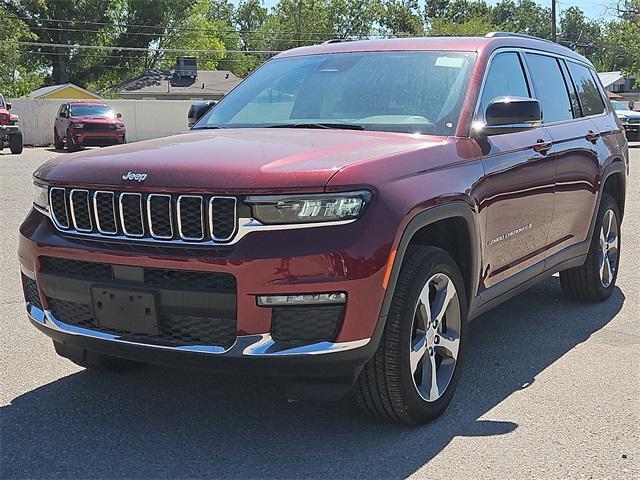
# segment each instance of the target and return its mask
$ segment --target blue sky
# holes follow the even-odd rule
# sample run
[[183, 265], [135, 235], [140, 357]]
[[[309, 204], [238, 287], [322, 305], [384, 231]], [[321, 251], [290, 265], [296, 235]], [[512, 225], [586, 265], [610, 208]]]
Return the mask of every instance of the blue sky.
[[[558, 9], [561, 10], [568, 8], [571, 6], [579, 6], [585, 13], [589, 17], [598, 19], [599, 18], [611, 18], [614, 6], [615, 6], [615, 0], [583, 0], [579, 1], [565, 0], [558, 0]], [[274, 6], [277, 2], [277, 0], [263, 0], [265, 5], [270, 8]], [[545, 6], [550, 6], [551, 2], [550, 0], [536, 0], [535, 2]], [[486, 0], [491, 4], [495, 4], [499, 0]], [[232, 0], [237, 4], [240, 0]]]

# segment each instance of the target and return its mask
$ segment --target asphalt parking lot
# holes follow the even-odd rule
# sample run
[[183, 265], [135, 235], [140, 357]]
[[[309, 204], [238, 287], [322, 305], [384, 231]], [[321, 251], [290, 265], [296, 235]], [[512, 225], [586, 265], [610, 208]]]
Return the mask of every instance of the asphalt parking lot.
[[184, 478], [207, 477], [236, 478], [504, 478], [640, 478], [640, 194], [640, 148], [633, 148], [618, 286], [606, 303], [585, 304], [563, 299], [557, 275], [477, 319], [471, 327], [472, 342], [460, 384], [451, 406], [440, 419], [423, 428], [404, 428], [378, 423], [359, 412], [348, 399], [336, 403], [288, 402], [279, 387], [263, 379], [226, 376], [148, 366], [131, 374], [107, 375], [86, 371], [55, 355], [51, 342], [27, 322], [20, 285], [17, 255], [18, 227], [31, 205], [31, 173], [42, 161], [60, 153], [47, 149], [28, 149], [20, 156], [0, 154], [0, 323], [1, 327], [0, 470], [1, 478]]

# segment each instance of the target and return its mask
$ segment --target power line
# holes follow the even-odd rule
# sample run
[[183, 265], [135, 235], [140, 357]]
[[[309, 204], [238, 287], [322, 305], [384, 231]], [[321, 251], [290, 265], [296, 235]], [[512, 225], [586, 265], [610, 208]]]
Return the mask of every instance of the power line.
[[[82, 55], [81, 59], [90, 58], [96, 58], [107, 59], [111, 58], [116, 59], [128, 59], [142, 61], [148, 60], [148, 57], [108, 55], [93, 55], [88, 54]], [[237, 62], [246, 61], [243, 59], [235, 59], [223, 57], [208, 57], [198, 56], [197, 59], [204, 62], [214, 61], [227, 62], [233, 61]], [[65, 56], [66, 54], [58, 52], [27, 51], [22, 51], [21, 54], [30, 54], [48, 56]], [[160, 61], [166, 61], [175, 59], [179, 56], [168, 56], [170, 57], [165, 57]]]
[[[33, 30], [56, 31], [99, 34], [105, 34], [106, 32], [99, 30], [78, 29], [68, 28], [51, 27], [29, 26], [29, 28]], [[318, 40], [314, 38], [304, 37], [296, 35], [295, 38], [270, 38], [269, 41], [274, 42], [288, 42], [311, 41], [317, 42]], [[158, 32], [159, 33], [137, 32], [120, 32], [116, 35], [131, 36], [144, 36], [156, 38], [164, 35], [164, 33]], [[215, 37], [220, 39], [231, 38], [237, 38], [228, 34], [224, 35], [216, 34]]]
[[12, 44], [24, 46], [47, 47], [59, 48], [78, 49], [108, 50], [115, 51], [134, 51], [160, 53], [168, 52], [183, 53], [187, 52], [196, 53], [212, 53], [245, 54], [276, 54], [282, 52], [281, 50], [237, 50], [215, 49], [186, 49], [164, 48], [126, 47], [128, 46], [108, 46], [86, 45], [73, 45], [54, 43], [15, 41], [0, 40], [0, 44]]
[[[213, 29], [189, 27], [150, 25], [117, 23], [82, 21], [76, 20], [52, 19], [45, 19], [11, 15], [12, 18], [34, 22], [65, 23], [89, 25], [94, 25], [110, 27], [130, 27], [167, 30], [186, 31], [196, 31], [212, 33], [217, 33], [222, 32], [243, 34], [252, 33], [257, 33], [269, 35], [275, 34], [292, 35], [298, 34], [301, 32], [289, 31], [273, 31], [251, 30], [237, 30], [232, 28], [222, 29]], [[325, 36], [330, 36], [335, 35], [335, 32], [306, 32], [305, 30], [304, 35]]]

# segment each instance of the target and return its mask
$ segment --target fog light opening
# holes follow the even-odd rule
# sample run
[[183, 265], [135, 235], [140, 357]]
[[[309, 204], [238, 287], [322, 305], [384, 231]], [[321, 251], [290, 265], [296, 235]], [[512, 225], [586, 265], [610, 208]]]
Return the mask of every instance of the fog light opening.
[[257, 305], [265, 307], [281, 306], [310, 305], [335, 304], [342, 304], [346, 303], [346, 294], [342, 292], [332, 292], [328, 293], [301, 294], [281, 295], [257, 296]]

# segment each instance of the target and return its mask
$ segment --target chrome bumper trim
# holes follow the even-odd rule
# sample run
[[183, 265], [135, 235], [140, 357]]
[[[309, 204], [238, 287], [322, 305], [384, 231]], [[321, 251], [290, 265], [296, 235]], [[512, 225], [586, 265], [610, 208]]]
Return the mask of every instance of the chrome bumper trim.
[[154, 348], [162, 350], [181, 351], [194, 353], [217, 354], [223, 354], [235, 350], [242, 356], [259, 357], [290, 356], [302, 356], [327, 354], [350, 350], [365, 346], [370, 342], [371, 338], [347, 342], [323, 342], [292, 348], [285, 348], [279, 347], [269, 334], [237, 336], [235, 343], [228, 349], [218, 346], [204, 346], [198, 345], [173, 347], [136, 342], [122, 339], [116, 335], [91, 330], [67, 324], [55, 318], [49, 310], [42, 310], [27, 301], [27, 313], [32, 320], [50, 329], [68, 334], [81, 336], [101, 340], [149, 348]]

